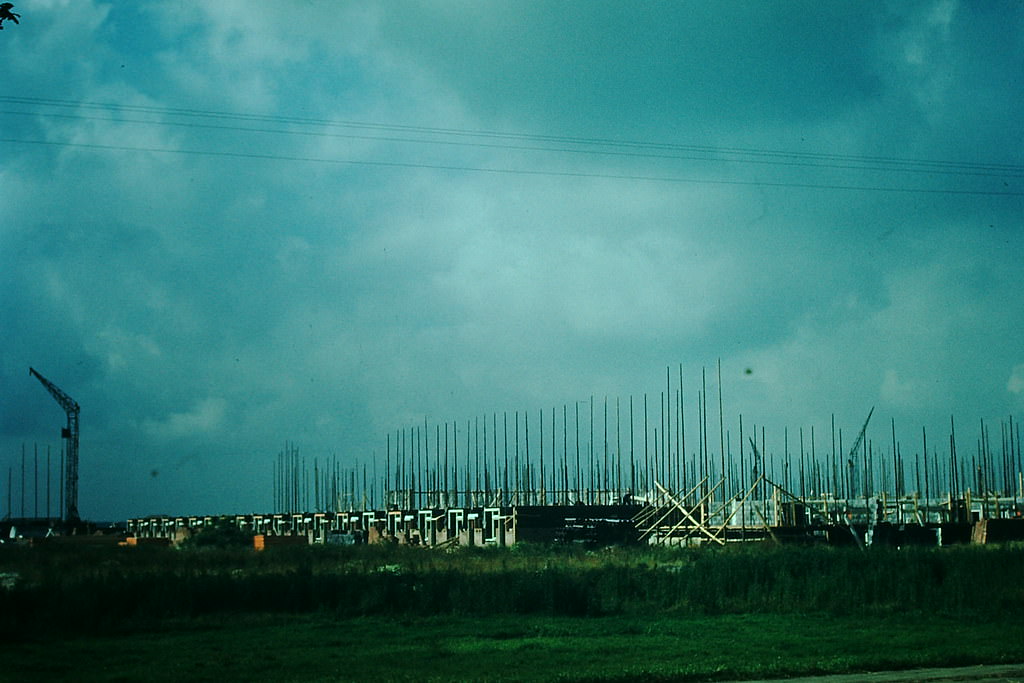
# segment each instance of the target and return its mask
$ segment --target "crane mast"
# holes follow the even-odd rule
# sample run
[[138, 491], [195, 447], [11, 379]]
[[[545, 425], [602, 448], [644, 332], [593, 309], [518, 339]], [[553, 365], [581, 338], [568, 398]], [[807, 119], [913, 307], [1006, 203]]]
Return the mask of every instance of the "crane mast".
[[65, 505], [64, 518], [65, 522], [72, 524], [80, 521], [77, 502], [78, 498], [78, 467], [79, 435], [79, 416], [80, 408], [79, 404], [61, 389], [30, 367], [30, 375], [39, 380], [66, 413], [67, 419], [67, 427], [62, 429], [62, 437], [66, 442], [66, 468], [64, 485], [65, 489]]
[[[874, 410], [874, 405], [870, 410], [866, 419], [847, 457], [849, 472], [849, 482], [850, 494], [852, 498], [854, 487], [854, 480], [856, 460], [857, 453], [863, 441], [866, 431]], [[867, 496], [866, 485], [864, 495]]]

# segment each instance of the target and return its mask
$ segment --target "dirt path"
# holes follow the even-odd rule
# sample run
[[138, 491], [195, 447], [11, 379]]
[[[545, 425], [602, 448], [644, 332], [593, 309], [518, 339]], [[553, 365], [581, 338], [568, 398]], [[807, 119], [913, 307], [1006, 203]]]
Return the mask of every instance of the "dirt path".
[[951, 682], [1024, 683], [1024, 664], [1012, 664], [1008, 665], [983, 665], [953, 668], [922, 669], [854, 674], [816, 676], [786, 679], [774, 679], [759, 681], [749, 681], [745, 683], [780, 683], [784, 681], [791, 683], [943, 683]]

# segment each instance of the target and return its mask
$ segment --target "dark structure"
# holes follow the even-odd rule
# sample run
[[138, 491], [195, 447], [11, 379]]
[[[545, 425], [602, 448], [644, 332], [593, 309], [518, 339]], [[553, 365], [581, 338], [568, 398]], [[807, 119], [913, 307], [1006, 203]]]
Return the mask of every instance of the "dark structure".
[[62, 437], [66, 442], [66, 469], [64, 485], [65, 489], [65, 502], [64, 521], [70, 525], [76, 525], [80, 520], [77, 503], [78, 495], [79, 413], [81, 408], [78, 403], [58, 387], [30, 367], [30, 375], [36, 377], [49, 392], [65, 412], [67, 417], [67, 426], [61, 430]]

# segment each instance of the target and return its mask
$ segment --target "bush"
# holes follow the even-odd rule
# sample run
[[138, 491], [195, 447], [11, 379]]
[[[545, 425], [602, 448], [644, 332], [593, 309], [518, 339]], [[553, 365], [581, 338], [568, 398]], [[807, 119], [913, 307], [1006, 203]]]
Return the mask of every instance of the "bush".
[[546, 553], [539, 549], [463, 549], [447, 554], [420, 548], [367, 546], [280, 548], [260, 553], [236, 547], [242, 540], [215, 526], [194, 537], [191, 545], [203, 552], [178, 552], [163, 548], [74, 549], [38, 548], [0, 555], [0, 569], [19, 575], [13, 587], [0, 589], [0, 633], [13, 637], [57, 629], [76, 631], [129, 629], [167, 619], [227, 613], [306, 613], [320, 611], [344, 618], [367, 615], [527, 614], [557, 616], [688, 614], [712, 615], [737, 613], [871, 615], [891, 613], [957, 615], [961, 617], [1013, 615], [1024, 608], [1024, 548], [971, 547], [934, 549], [779, 548], [750, 545], [695, 549], [652, 548], [595, 552], [576, 549]]
[[198, 533], [189, 537], [181, 544], [181, 548], [187, 549], [192, 548], [236, 548], [253, 546], [253, 538], [252, 534], [241, 529], [229, 519], [216, 519], [212, 525], [208, 526]]

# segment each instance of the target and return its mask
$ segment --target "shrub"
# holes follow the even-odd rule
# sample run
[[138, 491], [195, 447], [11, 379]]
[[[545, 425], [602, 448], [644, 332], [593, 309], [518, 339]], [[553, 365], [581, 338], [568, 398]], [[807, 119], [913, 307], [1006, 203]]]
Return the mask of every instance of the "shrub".
[[230, 519], [216, 519], [212, 525], [184, 540], [181, 545], [182, 549], [199, 548], [240, 548], [253, 546], [253, 538], [251, 534], [241, 529]]

